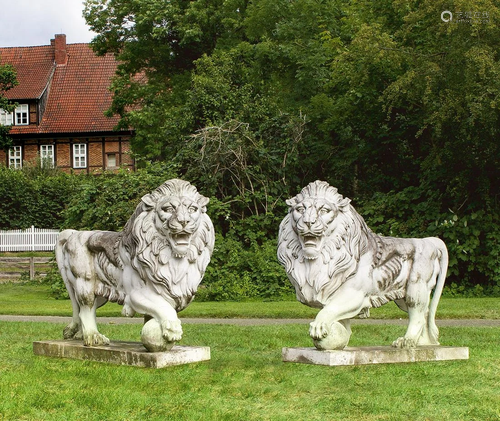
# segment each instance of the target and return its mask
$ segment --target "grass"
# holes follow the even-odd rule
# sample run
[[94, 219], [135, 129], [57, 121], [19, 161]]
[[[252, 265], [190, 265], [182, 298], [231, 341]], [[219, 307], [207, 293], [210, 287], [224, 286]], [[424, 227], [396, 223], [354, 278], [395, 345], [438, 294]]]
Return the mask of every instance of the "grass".
[[[296, 301], [264, 302], [199, 302], [195, 300], [188, 308], [180, 313], [182, 317], [233, 318], [303, 318], [310, 319], [315, 317], [317, 310], [303, 305]], [[56, 300], [50, 296], [49, 286], [30, 283], [25, 284], [15, 283], [0, 284], [0, 314], [25, 315], [71, 316], [71, 305], [69, 300]], [[438, 319], [500, 319], [500, 298], [442, 298], [438, 310]], [[380, 308], [371, 310], [371, 317], [383, 319], [405, 318], [406, 314], [397, 308], [396, 304], [390, 303]], [[109, 303], [98, 310], [98, 316], [120, 316], [122, 307], [113, 303]]]
[[[470, 346], [470, 360], [405, 364], [395, 364], [351, 367], [325, 367], [281, 362], [281, 347], [311, 346], [303, 325], [261, 326], [185, 325], [182, 344], [211, 346], [211, 361], [156, 370], [119, 366], [83, 361], [33, 356], [32, 341], [60, 338], [61, 325], [45, 323], [30, 323], [0, 322], [0, 420], [205, 420], [279, 421], [284, 420], [421, 421], [500, 420], [500, 401], [497, 394], [500, 381], [500, 363], [498, 357], [500, 328], [441, 328], [441, 338], [443, 345]], [[402, 326], [354, 326], [351, 342], [353, 346], [388, 344], [405, 331]], [[139, 327], [127, 325], [102, 325], [101, 331], [113, 339], [139, 340]]]

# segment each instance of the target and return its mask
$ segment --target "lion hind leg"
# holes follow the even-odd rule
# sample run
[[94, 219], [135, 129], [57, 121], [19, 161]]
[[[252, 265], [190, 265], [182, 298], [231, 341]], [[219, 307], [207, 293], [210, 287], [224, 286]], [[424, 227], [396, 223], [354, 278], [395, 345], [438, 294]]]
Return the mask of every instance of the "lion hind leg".
[[409, 322], [407, 330], [404, 336], [395, 340], [392, 345], [397, 348], [414, 348], [418, 345], [427, 345], [427, 343], [423, 343], [426, 330], [426, 325], [427, 319], [426, 315], [427, 311], [423, 309], [421, 305], [408, 308], [409, 318]]
[[79, 304], [76, 298], [74, 289], [71, 283], [67, 280], [67, 275], [63, 269], [61, 273], [69, 295], [71, 301], [72, 307], [72, 321], [65, 327], [63, 331], [63, 335], [64, 339], [80, 339], [82, 335], [81, 323], [79, 314], [80, 310]]
[[84, 304], [80, 305], [80, 312], [79, 314], [82, 326], [82, 331], [83, 341], [85, 346], [93, 346], [106, 345], [110, 343], [109, 339], [98, 331], [96, 320], [96, 309], [98, 305], [98, 301], [95, 299], [92, 307]]

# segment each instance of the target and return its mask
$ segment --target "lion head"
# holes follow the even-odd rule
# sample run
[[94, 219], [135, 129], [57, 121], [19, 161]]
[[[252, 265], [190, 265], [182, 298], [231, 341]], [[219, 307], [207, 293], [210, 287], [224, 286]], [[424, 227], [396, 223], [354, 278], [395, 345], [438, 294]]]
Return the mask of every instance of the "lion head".
[[151, 282], [153, 287], [167, 300], [173, 302], [177, 312], [186, 307], [192, 299], [204, 274], [212, 253], [215, 239], [214, 229], [206, 210], [209, 199], [198, 193], [197, 189], [188, 182], [176, 178], [166, 182], [151, 193], [144, 196], [133, 215], [124, 228], [122, 241], [130, 257], [131, 264], [145, 282]]
[[306, 186], [298, 195], [286, 201], [289, 207], [289, 212], [280, 225], [278, 240], [278, 260], [284, 267], [291, 282], [295, 286], [298, 300], [311, 306], [322, 307], [334, 291], [356, 272], [360, 256], [366, 246], [367, 240], [364, 235], [368, 228], [361, 217], [350, 204], [350, 199], [342, 197], [335, 188], [323, 181], [315, 181]]

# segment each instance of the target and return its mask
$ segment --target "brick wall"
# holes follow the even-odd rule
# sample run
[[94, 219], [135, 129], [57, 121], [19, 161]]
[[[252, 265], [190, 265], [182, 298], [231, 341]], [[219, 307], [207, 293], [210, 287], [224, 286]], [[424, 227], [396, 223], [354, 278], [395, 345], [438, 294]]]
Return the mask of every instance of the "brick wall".
[[[23, 147], [23, 160], [29, 162], [35, 162], [39, 156], [40, 145], [55, 144], [55, 150], [56, 166], [60, 168], [64, 171], [69, 172], [73, 170], [72, 151], [73, 144], [78, 143], [83, 143], [87, 144], [87, 168], [82, 170], [80, 169], [74, 171], [78, 173], [82, 172], [99, 173], [107, 169], [109, 156], [111, 153], [116, 165], [115, 169], [121, 166], [125, 166], [134, 168], [134, 162], [130, 154], [130, 143], [128, 138], [124, 139], [116, 136], [111, 137], [78, 138], [42, 139], [27, 139], [23, 141], [14, 141], [14, 145], [19, 145]], [[8, 154], [4, 151], [0, 151], [0, 164], [8, 165]]]
[[72, 164], [70, 156], [70, 145], [67, 143], [57, 143], [56, 146], [56, 158], [57, 160], [56, 165], [64, 169], [69, 168], [73, 165]]
[[121, 164], [127, 166], [133, 166], [134, 164], [133, 160], [131, 156], [130, 142], [127, 141], [122, 143], [122, 149]]
[[39, 151], [38, 150], [38, 145], [36, 144], [25, 144], [24, 150], [23, 153], [23, 157], [24, 161], [29, 163], [31, 164], [36, 163], [38, 156]]
[[103, 158], [102, 143], [89, 143], [88, 146], [88, 163], [89, 167], [93, 168], [96, 167], [101, 167], [102, 169], [103, 163]]

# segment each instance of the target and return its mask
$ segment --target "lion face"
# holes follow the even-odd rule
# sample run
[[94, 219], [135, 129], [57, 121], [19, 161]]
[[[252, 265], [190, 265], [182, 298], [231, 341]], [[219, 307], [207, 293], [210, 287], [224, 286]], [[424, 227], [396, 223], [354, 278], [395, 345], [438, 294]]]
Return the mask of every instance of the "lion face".
[[303, 188], [300, 193], [285, 202], [289, 207], [289, 212], [280, 224], [277, 255], [279, 261], [285, 268], [288, 277], [295, 287], [298, 300], [310, 306], [321, 308], [326, 304], [331, 296], [357, 269], [360, 253], [366, 246], [366, 237], [361, 230], [367, 229], [362, 219], [349, 204], [350, 200], [337, 193], [337, 189], [322, 181], [315, 181]]
[[163, 234], [168, 241], [175, 257], [181, 258], [186, 256], [190, 248], [193, 235], [198, 229], [200, 224], [202, 212], [202, 206], [191, 198], [183, 196], [169, 196], [158, 201], [156, 207], [156, 226], [159, 232]]
[[292, 227], [297, 235], [306, 259], [313, 260], [319, 257], [324, 244], [325, 237], [334, 229], [333, 224], [338, 212], [335, 206], [326, 199], [309, 197], [291, 206]]

